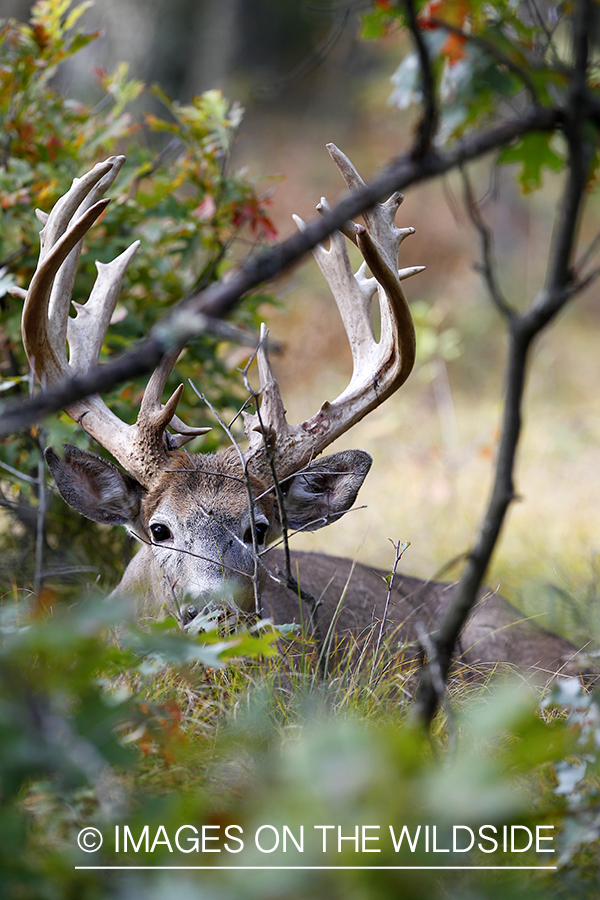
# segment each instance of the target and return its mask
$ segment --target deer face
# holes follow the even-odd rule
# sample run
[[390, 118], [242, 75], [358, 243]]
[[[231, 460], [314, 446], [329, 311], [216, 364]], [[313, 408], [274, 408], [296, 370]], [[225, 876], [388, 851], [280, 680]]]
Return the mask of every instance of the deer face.
[[[168, 463], [148, 489], [106, 459], [66, 444], [64, 460], [51, 449], [45, 455], [63, 499], [88, 518], [107, 524], [122, 524], [151, 550], [155, 571], [146, 575], [161, 580], [159, 593], [185, 615], [185, 610], [217, 605], [245, 612], [256, 612], [255, 584], [260, 592], [268, 575], [260, 557], [268, 543], [280, 536], [282, 527], [274, 489], [256, 478], [245, 479], [237, 454], [229, 449], [213, 455], [192, 455], [179, 451], [172, 453]], [[362, 451], [345, 451], [317, 461], [283, 482], [279, 489], [289, 530], [315, 530], [341, 517], [352, 505], [371, 464], [371, 457]]]
[[[144, 497], [140, 511], [140, 525], [144, 539], [150, 542], [156, 569], [160, 576], [163, 595], [176, 598], [180, 606], [187, 600], [195, 610], [217, 604], [247, 612], [256, 611], [254, 577], [259, 589], [264, 585], [265, 571], [255, 559], [266, 547], [267, 541], [278, 534], [278, 522], [274, 514], [274, 498], [263, 483], [253, 478], [248, 487], [234, 455], [224, 453], [204, 456], [191, 456], [182, 453], [174, 454], [173, 466], [165, 470]], [[252, 497], [252, 512], [250, 505], [249, 486]]]

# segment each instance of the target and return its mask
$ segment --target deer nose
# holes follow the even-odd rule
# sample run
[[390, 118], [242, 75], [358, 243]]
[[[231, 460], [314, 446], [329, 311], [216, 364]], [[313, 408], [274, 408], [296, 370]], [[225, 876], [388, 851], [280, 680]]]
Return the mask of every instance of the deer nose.
[[184, 630], [196, 633], [201, 630], [210, 630], [227, 621], [228, 617], [232, 615], [232, 610], [224, 601], [220, 602], [212, 596], [210, 600], [203, 604], [201, 597], [196, 603], [187, 605], [181, 610], [180, 621], [181, 626]]
[[198, 605], [189, 605], [182, 611], [181, 618], [181, 623], [183, 627], [187, 627], [190, 623], [200, 615], [208, 617], [216, 616], [223, 609], [219, 605], [213, 602], [214, 603], [208, 603], [202, 606]]

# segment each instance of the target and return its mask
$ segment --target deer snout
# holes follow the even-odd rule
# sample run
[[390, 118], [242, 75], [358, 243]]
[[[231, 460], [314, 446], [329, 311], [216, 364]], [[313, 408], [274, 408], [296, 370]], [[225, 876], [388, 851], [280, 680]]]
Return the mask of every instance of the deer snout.
[[235, 602], [232, 597], [224, 598], [218, 598], [212, 594], [197, 599], [192, 603], [186, 605], [181, 609], [180, 622], [182, 629], [190, 633], [195, 634], [202, 630], [208, 631], [220, 626], [236, 623], [241, 616], [246, 615]]

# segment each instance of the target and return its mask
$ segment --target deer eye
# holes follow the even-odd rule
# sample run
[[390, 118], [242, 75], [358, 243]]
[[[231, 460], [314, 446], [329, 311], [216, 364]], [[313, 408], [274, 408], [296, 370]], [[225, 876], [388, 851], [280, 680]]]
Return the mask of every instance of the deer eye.
[[150, 529], [152, 536], [156, 542], [162, 542], [172, 537], [171, 531], [166, 525], [159, 523], [155, 523], [150, 526]]

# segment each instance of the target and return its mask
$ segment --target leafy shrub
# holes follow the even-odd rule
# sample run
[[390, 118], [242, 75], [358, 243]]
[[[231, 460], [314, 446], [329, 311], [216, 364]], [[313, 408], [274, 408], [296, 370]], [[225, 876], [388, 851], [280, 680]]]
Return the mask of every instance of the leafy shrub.
[[[119, 65], [113, 74], [97, 71], [99, 100], [93, 107], [64, 96], [54, 85], [58, 66], [98, 36], [81, 32], [77, 23], [87, 4], [73, 5], [65, 0], [40, 0], [33, 6], [30, 25], [4, 21], [0, 34], [0, 116], [2, 123], [0, 162], [0, 206], [3, 214], [0, 235], [0, 392], [9, 400], [29, 390], [29, 374], [19, 338], [21, 304], [6, 292], [12, 283], [27, 287], [36, 265], [39, 242], [34, 207], [48, 211], [76, 177], [110, 154], [125, 153], [128, 158], [112, 193], [112, 203], [85, 240], [76, 286], [77, 296], [88, 297], [96, 274], [94, 260], [106, 262], [117, 256], [137, 237], [142, 245], [132, 261], [103, 354], [119, 353], [144, 336], [166, 308], [223, 275], [236, 262], [236, 241], [243, 232], [254, 241], [270, 239], [276, 234], [256, 187], [243, 175], [229, 169], [229, 154], [243, 111], [214, 89], [185, 105], [173, 102], [157, 88], [148, 91], [142, 83], [129, 79], [126, 64]], [[12, 549], [21, 553], [31, 578], [32, 557], [22, 548], [30, 546], [44, 516], [39, 453], [42, 443], [58, 444], [66, 439], [85, 447], [90, 439], [66, 418], [46, 424], [42, 435], [36, 428], [0, 446], [0, 461], [26, 475], [11, 481], [5, 468], [0, 486], [0, 503], [17, 520]], [[242, 380], [210, 337], [201, 337], [187, 348], [172, 377], [175, 384], [202, 373], [202, 387], [221, 411], [239, 406]], [[101, 552], [104, 567], [119, 569], [126, 554], [125, 539], [91, 525], [78, 545], [79, 559], [60, 554], [53, 565], [88, 564]], [[81, 533], [78, 517], [62, 506], [50, 509], [53, 522], [50, 539], [55, 550], [72, 546], [72, 535]], [[130, 422], [143, 386], [135, 382], [122, 387], [106, 399], [119, 417]], [[237, 314], [238, 324], [256, 326], [256, 308], [266, 297], [258, 293], [248, 299]], [[160, 102], [162, 114], [146, 113], [141, 122], [130, 110], [146, 97]], [[204, 409], [194, 408], [194, 395], [188, 390], [179, 409], [196, 421], [208, 418]], [[4, 582], [9, 584], [16, 557], [5, 555]], [[203, 442], [209, 449], [220, 439], [218, 429]]]

